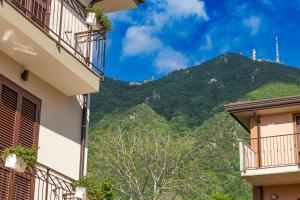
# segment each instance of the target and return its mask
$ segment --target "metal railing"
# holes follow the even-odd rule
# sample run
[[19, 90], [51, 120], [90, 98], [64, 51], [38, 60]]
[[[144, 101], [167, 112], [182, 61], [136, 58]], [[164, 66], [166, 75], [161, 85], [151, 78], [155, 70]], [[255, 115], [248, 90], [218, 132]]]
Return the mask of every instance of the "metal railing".
[[[28, 167], [24, 173], [15, 173], [11, 170], [3, 166], [3, 162], [0, 165], [0, 175], [3, 175], [6, 170], [7, 174], [6, 177], [14, 177], [7, 180], [7, 183], [1, 179], [2, 177], [0, 176], [0, 180], [2, 184], [0, 186], [0, 197], [4, 197], [7, 196], [7, 198], [16, 196], [17, 197], [12, 199], [49, 200], [75, 200], [74, 195], [74, 189], [72, 185], [73, 179], [70, 178], [42, 164], [38, 164], [34, 167]], [[18, 181], [19, 178], [19, 184], [16, 184]]]
[[239, 142], [240, 154], [240, 167], [241, 171], [244, 171], [250, 169], [266, 168], [286, 166], [297, 165], [299, 164], [299, 142], [300, 134], [287, 134], [285, 135], [281, 135], [266, 137], [257, 138], [249, 140], [249, 143], [242, 140]]
[[86, 16], [86, 12], [83, 5], [77, 0], [4, 0], [8, 3], [48, 36], [56, 42], [58, 51], [63, 48], [87, 67], [91, 69], [101, 76], [104, 76], [105, 51], [106, 43], [106, 32], [102, 31], [92, 31], [88, 24], [85, 22]]

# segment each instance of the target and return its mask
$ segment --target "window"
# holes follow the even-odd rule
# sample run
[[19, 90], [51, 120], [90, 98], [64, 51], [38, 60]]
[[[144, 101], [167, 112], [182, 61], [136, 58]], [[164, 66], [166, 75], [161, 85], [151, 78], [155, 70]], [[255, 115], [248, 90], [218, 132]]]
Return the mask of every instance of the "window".
[[[0, 75], [0, 152], [5, 148], [20, 144], [27, 147], [31, 147], [38, 144], [39, 121], [41, 101], [40, 100]], [[0, 200], [29, 200], [33, 199], [34, 181], [33, 177], [27, 177], [21, 174], [16, 173], [0, 165]]]

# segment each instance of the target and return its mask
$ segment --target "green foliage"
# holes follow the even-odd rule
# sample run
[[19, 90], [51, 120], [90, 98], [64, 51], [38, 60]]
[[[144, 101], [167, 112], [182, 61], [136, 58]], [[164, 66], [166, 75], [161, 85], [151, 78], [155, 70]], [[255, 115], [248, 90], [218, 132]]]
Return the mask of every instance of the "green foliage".
[[[249, 135], [224, 109], [223, 105], [232, 102], [253, 100], [286, 96], [299, 95], [300, 73], [299, 69], [267, 62], [255, 62], [243, 56], [232, 54], [227, 54], [192, 68], [176, 71], [159, 80], [138, 86], [130, 86], [124, 82], [111, 79], [107, 79], [102, 85], [101, 92], [92, 96], [92, 118], [90, 140], [90, 151], [88, 164], [90, 173], [105, 179], [110, 178], [115, 179], [116, 173], [112, 171], [112, 168], [104, 167], [104, 156], [110, 154], [113, 160], [117, 154], [112, 152], [113, 147], [107, 149], [107, 143], [111, 143], [120, 135], [128, 141], [134, 135], [138, 136], [155, 133], [159, 136], [172, 138], [170, 143], [175, 143], [178, 147], [186, 145], [185, 141], [191, 141], [191, 147], [199, 147], [200, 151], [192, 156], [193, 160], [182, 167], [186, 170], [178, 175], [182, 179], [188, 180], [184, 186], [176, 188], [161, 199], [182, 199], [205, 200], [214, 198], [219, 199], [225, 199], [248, 200], [252, 199], [251, 186], [240, 176], [239, 167], [239, 156], [237, 139], [247, 139]], [[146, 177], [147, 173], [143, 171], [138, 173], [139, 181]], [[145, 169], [142, 164], [137, 164], [137, 170]], [[150, 186], [144, 188], [147, 195], [151, 191]], [[172, 148], [170, 155], [176, 153], [177, 148]], [[138, 154], [137, 159], [142, 163], [142, 155]], [[118, 190], [116, 197], [120, 199], [122, 195]], [[112, 181], [114, 188], [116, 183]]]
[[[230, 102], [234, 102], [242, 99], [245, 95], [262, 87], [268, 84], [282, 84], [293, 85], [292, 88], [300, 88], [300, 71], [299, 69], [273, 63], [265, 62], [256, 62], [246, 57], [235, 54], [227, 54], [203, 63], [201, 65], [186, 69], [175, 71], [163, 78], [149, 83], [138, 86], [129, 86], [128, 83], [107, 78], [102, 84], [100, 93], [92, 94], [91, 104], [92, 108], [92, 122], [99, 122], [105, 115], [115, 112], [123, 112], [132, 107], [143, 103], [147, 104], [156, 112], [167, 120], [172, 120], [174, 126], [183, 128], [188, 127], [198, 127], [206, 120], [215, 114], [223, 111], [223, 105]], [[284, 87], [279, 87], [279, 91], [273, 90], [273, 94], [269, 93], [270, 97], [277, 96], [276, 93], [280, 93], [284, 92], [282, 95], [293, 95], [298, 92], [291, 88], [287, 89], [295, 91], [290, 93], [285, 92]], [[156, 98], [157, 94], [161, 98]], [[272, 88], [276, 89], [277, 85]]]
[[78, 180], [73, 183], [73, 187], [82, 187], [86, 188], [87, 192], [88, 199], [91, 200], [112, 200], [114, 196], [113, 188], [110, 182], [106, 181], [102, 182], [94, 176], [84, 176], [86, 177], [82, 177]]
[[112, 24], [110, 20], [105, 14], [103, 10], [93, 6], [89, 6], [84, 9], [88, 12], [95, 13], [98, 21], [101, 27], [101, 30], [105, 32], [109, 32], [112, 31]]
[[291, 96], [300, 95], [300, 87], [297, 85], [289, 83], [279, 82], [274, 82], [276, 83], [271, 83], [264, 85], [256, 90], [255, 90], [251, 92], [246, 95], [240, 100], [245, 101], [250, 101], [263, 99], [278, 98], [278, 97]]
[[232, 200], [232, 197], [229, 195], [224, 194], [219, 192], [217, 192], [213, 194], [211, 199], [214, 200]]
[[19, 145], [16, 146], [4, 149], [2, 153], [1, 154], [1, 158], [4, 162], [6, 158], [9, 154], [15, 154], [20, 157], [23, 158], [24, 162], [28, 164], [26, 165], [33, 166], [35, 165], [37, 161], [37, 157], [38, 147], [34, 147], [30, 148]]

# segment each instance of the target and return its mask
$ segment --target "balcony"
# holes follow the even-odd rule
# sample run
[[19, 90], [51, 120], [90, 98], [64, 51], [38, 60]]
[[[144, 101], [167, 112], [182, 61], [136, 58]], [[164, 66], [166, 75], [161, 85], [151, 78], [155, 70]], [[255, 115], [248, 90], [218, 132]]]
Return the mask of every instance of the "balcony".
[[240, 160], [240, 168], [242, 176], [251, 183], [256, 186], [274, 185], [287, 184], [293, 184], [300, 183], [299, 153], [300, 151], [299, 144], [300, 134], [289, 134], [287, 135], [282, 135], [266, 137], [251, 139], [248, 143], [242, 140], [239, 142]]
[[2, 162], [0, 165], [0, 199], [11, 199], [34, 200], [75, 200], [74, 195], [74, 190], [72, 186], [72, 179], [52, 169], [41, 164], [37, 164], [34, 168], [27, 169], [26, 173], [14, 173], [9, 169], [4, 167]]
[[76, 0], [4, 0], [0, 6], [0, 50], [12, 58], [19, 63], [25, 68], [63, 93], [68, 96], [96, 92], [99, 90], [100, 78], [104, 76], [104, 68], [106, 40], [106, 33], [99, 31], [92, 31], [85, 21], [86, 15], [83, 4]]

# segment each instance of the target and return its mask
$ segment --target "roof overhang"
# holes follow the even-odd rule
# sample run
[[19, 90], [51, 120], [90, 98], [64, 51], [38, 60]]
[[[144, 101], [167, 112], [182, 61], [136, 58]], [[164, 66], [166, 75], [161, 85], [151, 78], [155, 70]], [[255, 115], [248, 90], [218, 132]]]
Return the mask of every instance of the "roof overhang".
[[143, 1], [137, 0], [93, 0], [92, 3], [94, 6], [104, 10], [105, 13], [107, 13], [124, 10], [131, 9], [138, 7], [138, 5]]
[[246, 102], [232, 103], [225, 105], [225, 109], [245, 128], [249, 133], [250, 131], [250, 117], [254, 116], [275, 114], [293, 112], [300, 112], [300, 96], [294, 96], [290, 97], [286, 97], [282, 98], [270, 99], [256, 101]]

